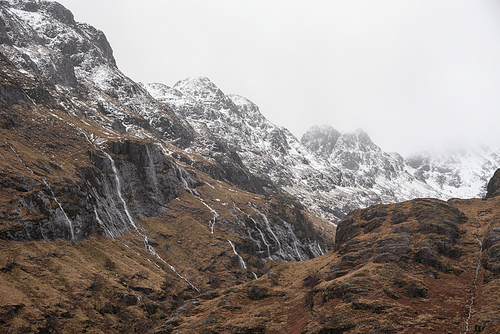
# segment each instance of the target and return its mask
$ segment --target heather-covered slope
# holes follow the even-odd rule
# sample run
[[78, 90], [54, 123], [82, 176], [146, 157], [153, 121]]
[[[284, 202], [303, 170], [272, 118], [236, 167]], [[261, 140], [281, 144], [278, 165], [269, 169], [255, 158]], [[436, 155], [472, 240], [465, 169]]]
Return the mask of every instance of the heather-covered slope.
[[455, 333], [473, 332], [496, 333], [500, 330], [498, 271], [498, 227], [500, 220], [499, 197], [484, 201], [479, 199], [443, 201], [431, 199], [422, 199], [389, 205], [379, 205], [361, 210], [355, 210], [339, 223], [336, 241], [336, 248], [325, 255], [303, 263], [289, 263], [278, 266], [262, 278], [231, 289], [222, 290], [219, 296], [208, 301], [200, 300], [188, 311], [182, 312], [171, 329], [185, 333], [221, 333], [225, 331], [235, 333]]

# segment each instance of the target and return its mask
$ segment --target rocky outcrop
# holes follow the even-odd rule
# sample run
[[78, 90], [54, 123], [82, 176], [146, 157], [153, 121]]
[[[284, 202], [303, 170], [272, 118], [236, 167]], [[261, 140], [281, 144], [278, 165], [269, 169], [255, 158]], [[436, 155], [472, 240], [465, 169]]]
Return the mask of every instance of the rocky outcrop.
[[445, 202], [428, 199], [420, 199], [391, 206], [381, 205], [362, 210], [355, 210], [343, 219], [338, 225], [335, 243], [336, 250], [343, 255], [340, 264], [333, 266], [330, 275], [334, 277], [345, 274], [347, 270], [364, 266], [370, 261], [374, 263], [407, 263], [411, 260], [424, 264], [442, 272], [450, 271], [449, 259], [456, 260], [460, 259], [462, 252], [459, 243], [460, 238], [463, 233], [461, 227], [467, 220], [464, 214], [455, 207]]
[[497, 169], [493, 176], [490, 180], [487, 185], [487, 191], [486, 198], [491, 198], [496, 196], [500, 196], [500, 169]]
[[[489, 227], [486, 235], [483, 241], [482, 248], [483, 248], [482, 265], [486, 271], [484, 275], [484, 281], [487, 282], [500, 278], [500, 224], [494, 220]], [[486, 215], [491, 215], [491, 212], [485, 212]], [[498, 172], [494, 174], [498, 174]]]

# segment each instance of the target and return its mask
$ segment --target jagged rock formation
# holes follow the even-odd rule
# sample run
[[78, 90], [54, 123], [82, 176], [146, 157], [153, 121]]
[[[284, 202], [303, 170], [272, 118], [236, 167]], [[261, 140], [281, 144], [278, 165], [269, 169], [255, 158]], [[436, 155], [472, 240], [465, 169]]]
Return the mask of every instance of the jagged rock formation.
[[494, 175], [490, 180], [487, 185], [487, 191], [486, 198], [491, 198], [500, 195], [500, 169], [497, 169]]
[[241, 158], [242, 163], [254, 174], [268, 176], [277, 186], [303, 203], [315, 214], [334, 222], [353, 209], [379, 203], [387, 203], [421, 197], [433, 197], [445, 199], [456, 197], [471, 197], [480, 195], [480, 190], [494, 166], [500, 162], [500, 157], [492, 151], [456, 155], [454, 151], [447, 156], [435, 156], [422, 153], [406, 160], [397, 153], [385, 153], [362, 130], [341, 134], [330, 126], [314, 127], [305, 134], [300, 142], [286, 130], [267, 121], [254, 103], [240, 96], [225, 94], [207, 78], [199, 77], [181, 80], [172, 87], [157, 83], [142, 85], [154, 98], [170, 106], [178, 116], [184, 118], [199, 134], [222, 143], [236, 152]]
[[[492, 173], [500, 162], [498, 150], [485, 148], [465, 150], [465, 149], [431, 153], [423, 152], [413, 155], [406, 159], [396, 153], [386, 153], [373, 143], [365, 132], [361, 130], [351, 133], [340, 134], [334, 129], [328, 126], [311, 128], [303, 137], [301, 142], [306, 146], [327, 160], [334, 166], [342, 170], [344, 175], [344, 179], [348, 179], [355, 184], [366, 189], [376, 189], [378, 185], [383, 184], [376, 192], [381, 194], [393, 192], [393, 196], [400, 200], [415, 197], [434, 197], [444, 199], [456, 197], [463, 198], [480, 197], [484, 195], [484, 186]], [[392, 184], [387, 188], [387, 183]]]
[[422, 153], [416, 154], [406, 159], [406, 163], [412, 168], [412, 172], [415, 177], [426, 182], [434, 188], [439, 189], [444, 193], [448, 194], [448, 198], [456, 197], [461, 198], [484, 197], [486, 192], [485, 187], [492, 174], [497, 168], [499, 161], [498, 149], [491, 149], [484, 147], [473, 149], [456, 149], [445, 152], [437, 153]]

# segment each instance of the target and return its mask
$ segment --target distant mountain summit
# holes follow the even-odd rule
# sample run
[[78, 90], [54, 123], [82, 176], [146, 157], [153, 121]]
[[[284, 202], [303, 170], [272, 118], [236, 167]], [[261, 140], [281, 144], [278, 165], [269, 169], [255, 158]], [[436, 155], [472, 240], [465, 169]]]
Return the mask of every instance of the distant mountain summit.
[[443, 199], [458, 197], [462, 198], [481, 197], [485, 196], [485, 186], [491, 173], [500, 162], [498, 149], [483, 148], [464, 150], [466, 149], [445, 150], [433, 153], [425, 152], [416, 153], [405, 159], [397, 153], [390, 153], [384, 152], [372, 142], [368, 135], [362, 129], [342, 134], [330, 126], [314, 126], [302, 136], [301, 142], [318, 156], [326, 160], [332, 165], [344, 172], [344, 176], [362, 187], [373, 188], [377, 183], [394, 182], [394, 189], [398, 188], [398, 178], [402, 176], [405, 181], [410, 181], [415, 184], [415, 189], [425, 186], [413, 194], [417, 197], [425, 197], [426, 192], [431, 191], [433, 196]]
[[314, 152], [323, 158], [328, 159], [332, 154], [334, 150], [336, 144], [338, 140], [341, 135], [341, 133], [332, 127], [328, 125], [324, 125], [320, 126], [314, 126], [310, 129], [304, 134], [301, 139], [301, 143], [313, 152]]

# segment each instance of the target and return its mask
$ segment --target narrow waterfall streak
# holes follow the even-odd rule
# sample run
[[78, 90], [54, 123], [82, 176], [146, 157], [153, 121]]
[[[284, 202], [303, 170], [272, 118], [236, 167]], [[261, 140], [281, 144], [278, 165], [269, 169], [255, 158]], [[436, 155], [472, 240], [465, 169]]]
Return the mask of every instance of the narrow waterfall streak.
[[[245, 215], [253, 222], [255, 227], [259, 233], [264, 244], [266, 246], [268, 255], [267, 256], [269, 260], [273, 260], [272, 259], [270, 255], [270, 246], [267, 242], [265, 236], [262, 231], [258, 226], [257, 222], [252, 218], [250, 214], [247, 214], [238, 207], [234, 201], [233, 202], [233, 207], [238, 211]], [[258, 245], [259, 249], [260, 252], [260, 245]], [[237, 218], [234, 214], [235, 218]]]
[[209, 222], [209, 226], [210, 228], [211, 234], [214, 234], [214, 229], [216, 221], [216, 220], [219, 216], [219, 214], [204, 201], [199, 195], [197, 191], [190, 188], [188, 183], [185, 179], [183, 175], [182, 170], [179, 169], [178, 177], [179, 177], [182, 184], [183, 188], [200, 201], [203, 205], [207, 207], [211, 213], [212, 213], [213, 217]]
[[173, 266], [169, 264], [162, 258], [161, 257], [151, 245], [150, 247], [149, 245], [151, 254], [155, 255], [158, 259], [170, 268], [177, 276], [185, 281], [185, 282], [199, 293], [201, 293], [201, 290], [200, 290], [189, 281], [186, 277], [181, 275]]
[[100, 218], [97, 212], [97, 210], [94, 206], [94, 210], [96, 218], [96, 219], [101, 227], [108, 235], [110, 237], [114, 240], [115, 240], [115, 238], [113, 234], [111, 232], [106, 226], [102, 220]]
[[[148, 250], [150, 254], [151, 254], [157, 258], [171, 269], [177, 276], [185, 281], [185, 282], [199, 293], [201, 293], [199, 289], [195, 286], [186, 278], [179, 273], [173, 266], [168, 263], [159, 255], [154, 247], [150, 245], [149, 240], [148, 242], [148, 237], [142, 233], [138, 230], [137, 229], [137, 233], [144, 238], [144, 242], [146, 250]], [[147, 261], [151, 262], [149, 259]]]
[[261, 236], [263, 243], [266, 245], [268, 254], [268, 259], [272, 260], [272, 259], [270, 255], [270, 246], [267, 242], [263, 233], [259, 228], [257, 225], [256, 221], [249, 215], [248, 216], [253, 222], [255, 226], [255, 227], [259, 232]]
[[11, 149], [14, 152], [18, 159], [25, 168], [30, 172], [35, 175], [33, 171], [28, 167], [20, 157], [16, 150], [5, 141], [4, 141]]
[[475, 271], [475, 275], [474, 279], [472, 283], [471, 296], [468, 315], [466, 321], [466, 325], [465, 332], [466, 334], [469, 330], [469, 323], [472, 315], [472, 311], [473, 307], [475, 294], [477, 289], [477, 280], [481, 263], [482, 251], [483, 245], [481, 241], [476, 237], [476, 241], [477, 239], [479, 246], [480, 244], [480, 249], [478, 258]]
[[43, 181], [51, 193], [53, 198], [58, 205], [66, 219], [68, 227], [69, 227], [71, 236], [71, 240], [74, 240], [75, 237], [74, 232], [74, 227], [72, 222], [67, 215], [59, 201], [57, 199], [52, 189], [46, 181], [44, 178]]
[[299, 251], [297, 246], [298, 240], [298, 239], [293, 230], [290, 224], [283, 220], [282, 220], [284, 225], [287, 227], [290, 232], [291, 235], [294, 242], [294, 247], [299, 261], [305, 261], [309, 259], [305, 258], [304, 257]]
[[[121, 211], [119, 210], [115, 200], [112, 196], [108, 199], [112, 202], [112, 207], [115, 208], [115, 211], [119, 217], [121, 222], [122, 222], [124, 227], [128, 225], [127, 221], [124, 217]], [[123, 233], [123, 229], [118, 229], [115, 224], [111, 223], [107, 228], [109, 230], [110, 234], [116, 237], [117, 236]], [[115, 221], [115, 220], [111, 215], [109, 211], [105, 208], [104, 211], [106, 213], [109, 220], [111, 222]], [[96, 199], [99, 200], [99, 196], [97, 192], [94, 188], [91, 188]], [[95, 206], [93, 210], [96, 210]]]
[[322, 249], [320, 245], [319, 244], [318, 242], [317, 246], [320, 252], [320, 255], [324, 255], [325, 253]]
[[[149, 244], [148, 237], [139, 230], [133, 220], [126, 203], [122, 196], [120, 188], [121, 188], [121, 184], [116, 167], [114, 161], [111, 156], [107, 153], [103, 151], [103, 152], [110, 161], [112, 166], [116, 183], [117, 191], [118, 196], [122, 202], [124, 210], [130, 223], [131, 223], [135, 230], [140, 236], [144, 238], [144, 242], [146, 250], [152, 255], [157, 258], [171, 269], [177, 276], [185, 281], [185, 282], [199, 293], [201, 291], [195, 286], [186, 278], [179, 273], [174, 267], [166, 262], [156, 251], [154, 247]], [[148, 259], [149, 263], [151, 261]]]
[[[124, 284], [132, 293], [135, 297], [142, 305], [146, 314], [147, 314], [148, 318], [150, 317], [149, 313], [145, 304], [142, 296], [136, 292], [125, 283]], [[148, 319], [147, 322], [149, 322], [152, 328], [153, 324], [153, 323], [151, 319]]]
[[138, 231], [138, 229], [129, 211], [126, 203], [123, 197], [122, 198], [121, 187], [121, 183], [115, 163], [111, 156], [107, 153], [103, 151], [102, 151], [107, 158], [108, 158], [111, 163], [112, 169], [114, 174], [116, 185], [117, 194], [123, 205], [124, 209], [125, 212], [129, 221], [136, 231]]
[[482, 251], [482, 245], [483, 245], [481, 241], [476, 237], [476, 239], [479, 244], [481, 248]]
[[279, 240], [275, 234], [272, 230], [269, 222], [266, 216], [262, 213], [256, 209], [252, 207], [252, 208], [256, 213], [260, 215], [266, 224], [267, 229], [272, 236], [273, 236], [277, 243], [279, 247], [279, 250], [282, 254], [282, 248], [281, 244]]
[[303, 257], [300, 253], [297, 246], [297, 242], [298, 241], [294, 240], [294, 247], [299, 260], [300, 261], [305, 261]]
[[[145, 234], [141, 233], [138, 229], [136, 231], [140, 236], [144, 238], [144, 242], [145, 248], [148, 252], [159, 260], [171, 269], [177, 276], [183, 280], [190, 286], [199, 293], [201, 293], [201, 290], [199, 289], [193, 284], [184, 276], [181, 275], [173, 266], [168, 263], [159, 255], [154, 247], [149, 244], [148, 238]], [[145, 259], [149, 262], [152, 263], [161, 270], [166, 271], [164, 269], [160, 267], [157, 263], [152, 262], [150, 259]], [[123, 244], [128, 248], [132, 250], [132, 248], [123, 242], [120, 242]], [[136, 252], [137, 256], [141, 256], [140, 254]]]
[[228, 239], [228, 241], [230, 244], [235, 255], [237, 255], [239, 259], [240, 265], [245, 269], [247, 269], [247, 267], [243, 259], [237, 252], [233, 243]]
[[173, 152], [164, 147], [164, 145], [165, 144], [161, 143], [156, 144], [158, 145], [166, 157], [167, 156], [171, 156]]
[[214, 233], [214, 229], [216, 221], [216, 220], [219, 216], [217, 212], [212, 208], [200, 197], [195, 195], [196, 198], [204, 205], [208, 208], [211, 213], [212, 213], [213, 217], [209, 222], [209, 226], [212, 234]]

